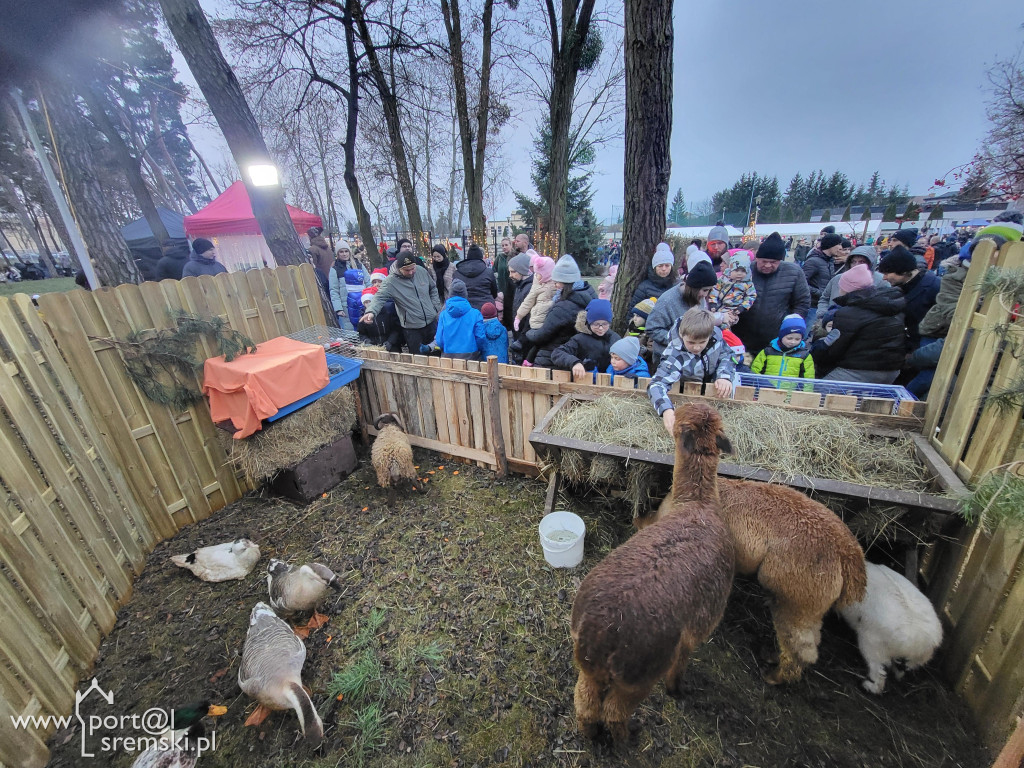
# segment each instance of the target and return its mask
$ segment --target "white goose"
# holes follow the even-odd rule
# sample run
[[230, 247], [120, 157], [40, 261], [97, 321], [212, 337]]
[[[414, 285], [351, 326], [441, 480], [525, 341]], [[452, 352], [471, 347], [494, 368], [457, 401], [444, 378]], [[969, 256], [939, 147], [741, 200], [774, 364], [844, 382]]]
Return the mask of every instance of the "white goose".
[[229, 580], [242, 579], [249, 574], [259, 559], [260, 553], [259, 546], [246, 538], [240, 538], [231, 542], [200, 548], [188, 554], [171, 556], [171, 560], [177, 566], [189, 570], [200, 579], [210, 582], [219, 582]]

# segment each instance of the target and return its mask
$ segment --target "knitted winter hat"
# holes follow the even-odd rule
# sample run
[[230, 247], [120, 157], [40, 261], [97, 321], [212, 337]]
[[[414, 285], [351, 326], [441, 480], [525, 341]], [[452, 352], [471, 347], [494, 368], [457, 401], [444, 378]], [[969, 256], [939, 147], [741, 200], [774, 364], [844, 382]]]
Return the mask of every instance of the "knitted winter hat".
[[564, 254], [555, 265], [550, 278], [559, 283], [570, 284], [574, 283], [582, 278], [580, 270], [574, 258], [568, 254]]
[[495, 305], [491, 302], [485, 302], [480, 309], [483, 319], [492, 319], [497, 317], [497, 311]]
[[719, 241], [729, 244], [729, 236], [728, 231], [724, 225], [720, 224], [718, 224], [710, 229], [707, 239], [709, 243], [713, 241]]
[[308, 228], [307, 233], [309, 237], [316, 237], [321, 235], [324, 231], [323, 227], [318, 226], [315, 226]]
[[778, 261], [784, 260], [786, 256], [786, 251], [785, 244], [778, 232], [772, 232], [761, 244], [758, 248], [755, 257], [759, 259], [766, 259]]
[[1024, 233], [1024, 215], [1017, 211], [1003, 211], [994, 218], [991, 224], [979, 230], [976, 235], [976, 239], [988, 235], [998, 235], [1011, 242], [1022, 240]]
[[831, 234], [826, 234], [821, 237], [820, 246], [820, 250], [824, 252], [831, 248], [841, 244], [843, 239], [839, 234], [829, 233]]
[[372, 271], [370, 278], [371, 284], [376, 282], [385, 280], [388, 276], [388, 271], [383, 268], [379, 268]]
[[542, 282], [547, 282], [553, 279], [553, 274], [555, 263], [550, 257], [538, 255], [533, 263], [535, 272], [540, 275]]
[[396, 261], [396, 269], [399, 270], [409, 265], [417, 265], [418, 263], [417, 259], [414, 253], [410, 252], [406, 252], [398, 254]]
[[838, 282], [838, 290], [839, 294], [844, 294], [874, 286], [873, 278], [871, 272], [867, 266], [862, 264], [858, 264], [840, 275]]
[[824, 227], [820, 230], [820, 234], [835, 234], [835, 225], [829, 225]]
[[458, 296], [464, 298], [468, 298], [467, 285], [461, 280], [456, 279], [451, 283], [450, 294], [452, 296]]
[[482, 260], [484, 257], [484, 253], [481, 247], [474, 243], [469, 246], [466, 251], [466, 260]]
[[586, 308], [587, 318], [587, 324], [589, 325], [599, 321], [612, 322], [612, 308], [609, 300], [597, 299], [593, 299], [588, 304]]
[[806, 324], [802, 316], [798, 314], [790, 314], [785, 316], [780, 327], [779, 334], [779, 339], [790, 333], [798, 332], [802, 335], [806, 334]]
[[447, 257], [448, 253], [447, 250], [443, 244], [437, 244], [432, 247], [431, 253], [436, 252], [445, 257]]
[[377, 292], [379, 290], [377, 286], [371, 286], [363, 290], [361, 294], [361, 300], [364, 305], [367, 305], [372, 302], [374, 296]]
[[610, 346], [610, 353], [616, 355], [629, 365], [633, 365], [639, 356], [640, 348], [639, 340], [634, 336], [626, 336]]
[[530, 258], [526, 253], [521, 253], [508, 260], [508, 267], [510, 271], [513, 271], [523, 276], [526, 276], [530, 274]]
[[[712, 264], [710, 257], [707, 253], [698, 249], [695, 245], [691, 244], [687, 250], [687, 258], [686, 260], [687, 272], [691, 272], [698, 263], [705, 262], [710, 265]], [[691, 247], [693, 250], [689, 251]]]
[[351, 248], [347, 240], [342, 239], [338, 241], [336, 252], [343, 250], [347, 250], [351, 252]]
[[192, 241], [192, 250], [196, 255], [201, 256], [207, 252], [215, 248], [214, 243], [209, 239], [200, 237]]
[[396, 243], [395, 248], [396, 252], [401, 250], [401, 248], [404, 243], [408, 243], [412, 246], [412, 241], [407, 238], [400, 238]]
[[709, 262], [699, 261], [687, 275], [685, 281], [686, 285], [697, 290], [712, 287], [717, 284], [717, 277], [713, 268]]
[[891, 235], [891, 238], [907, 247], [908, 249], [914, 246], [918, 237], [918, 230], [915, 228], [911, 228], [907, 229], [899, 229]]
[[883, 274], [891, 273], [900, 274], [908, 274], [918, 268], [916, 256], [904, 247], [898, 245], [884, 257], [880, 261], [878, 267], [878, 271]]
[[652, 267], [656, 268], [661, 265], [666, 264], [670, 265], [674, 263], [674, 257], [670, 248], [667, 244], [662, 242], [657, 245], [656, 250], [652, 258]]

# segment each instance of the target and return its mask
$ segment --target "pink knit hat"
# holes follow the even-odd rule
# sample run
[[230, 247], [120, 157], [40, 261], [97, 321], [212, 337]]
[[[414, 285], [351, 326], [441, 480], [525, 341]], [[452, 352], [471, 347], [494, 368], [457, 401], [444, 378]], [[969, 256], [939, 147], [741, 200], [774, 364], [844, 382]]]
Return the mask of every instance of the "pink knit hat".
[[534, 271], [540, 275], [542, 282], [547, 282], [551, 280], [555, 264], [554, 260], [549, 257], [538, 255], [534, 265]]
[[866, 265], [862, 264], [858, 264], [839, 276], [838, 285], [838, 294], [840, 295], [848, 293], [873, 286], [874, 282], [870, 271]]

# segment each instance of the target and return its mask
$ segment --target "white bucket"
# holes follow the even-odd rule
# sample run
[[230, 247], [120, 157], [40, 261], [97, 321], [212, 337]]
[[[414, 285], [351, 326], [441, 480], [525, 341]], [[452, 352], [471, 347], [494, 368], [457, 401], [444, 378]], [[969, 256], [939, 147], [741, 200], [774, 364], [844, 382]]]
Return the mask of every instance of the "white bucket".
[[585, 522], [577, 515], [567, 511], [556, 511], [544, 516], [539, 525], [539, 534], [546, 562], [555, 568], [571, 568], [579, 565], [583, 558], [585, 531]]

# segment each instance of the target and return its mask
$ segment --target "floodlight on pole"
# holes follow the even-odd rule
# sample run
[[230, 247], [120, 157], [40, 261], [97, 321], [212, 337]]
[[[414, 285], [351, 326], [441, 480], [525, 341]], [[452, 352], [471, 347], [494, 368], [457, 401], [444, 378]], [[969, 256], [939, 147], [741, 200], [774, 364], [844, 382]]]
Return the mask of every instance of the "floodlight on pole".
[[251, 182], [256, 187], [266, 187], [277, 186], [279, 183], [278, 171], [275, 165], [269, 164], [255, 164], [247, 166]]

